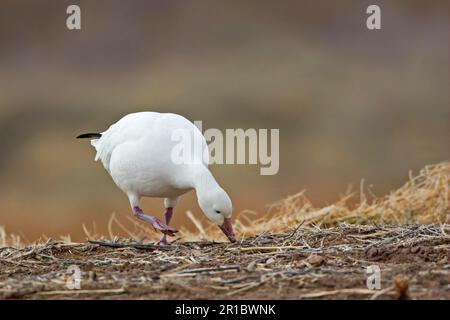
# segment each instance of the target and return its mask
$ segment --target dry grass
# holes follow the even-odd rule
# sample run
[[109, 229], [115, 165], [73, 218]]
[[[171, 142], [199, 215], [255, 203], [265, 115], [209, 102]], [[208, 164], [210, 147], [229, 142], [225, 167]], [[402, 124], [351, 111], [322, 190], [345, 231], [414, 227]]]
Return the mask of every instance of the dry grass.
[[3, 226], [0, 226], [0, 247], [6, 246], [19, 247], [23, 246], [23, 242], [20, 236], [15, 234], [8, 234]]
[[[235, 223], [237, 233], [243, 236], [252, 236], [267, 232], [283, 232], [301, 224], [305, 227], [317, 226], [322, 227], [333, 227], [342, 222], [353, 224], [421, 224], [446, 223], [450, 222], [450, 210], [449, 203], [450, 189], [449, 185], [450, 171], [450, 162], [445, 162], [424, 167], [415, 177], [410, 171], [410, 180], [398, 189], [381, 198], [373, 198], [370, 202], [362, 186], [359, 195], [348, 191], [338, 202], [322, 208], [315, 207], [307, 198], [304, 191], [286, 198], [272, 205], [268, 213], [256, 220], [249, 217], [253, 212], [242, 212]], [[216, 239], [222, 236], [217, 228], [205, 228], [197, 221], [193, 221], [196, 226], [200, 225], [197, 232], [190, 232], [185, 229], [181, 230], [183, 239], [198, 239], [199, 235], [208, 240]], [[351, 201], [358, 195], [359, 199], [358, 204], [350, 205]]]

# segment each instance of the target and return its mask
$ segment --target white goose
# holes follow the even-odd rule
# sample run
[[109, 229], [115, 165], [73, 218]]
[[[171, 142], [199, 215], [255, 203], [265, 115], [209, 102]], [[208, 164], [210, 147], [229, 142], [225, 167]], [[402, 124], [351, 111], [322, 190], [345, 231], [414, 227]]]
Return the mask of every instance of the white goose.
[[[95, 148], [97, 152], [95, 160], [100, 160], [119, 188], [128, 196], [134, 215], [138, 218], [150, 224], [164, 234], [157, 244], [167, 245], [167, 235], [173, 236], [176, 230], [169, 227], [174, 208], [180, 196], [189, 191], [195, 189], [199, 205], [206, 217], [214, 223], [218, 225], [230, 241], [235, 242], [235, 235], [231, 224], [232, 204], [228, 195], [218, 184], [208, 168], [209, 161], [206, 141], [199, 129], [192, 122], [179, 115], [170, 113], [140, 112], [127, 115], [111, 126], [104, 133], [88, 133], [80, 135], [76, 138], [91, 138], [91, 143]], [[163, 197], [165, 208], [165, 223], [153, 216], [145, 215], [139, 205], [142, 196], [151, 197]], [[190, 135], [193, 146], [201, 146], [201, 148], [189, 146], [190, 154], [182, 163], [173, 160], [173, 149], [181, 143], [175, 139], [177, 132], [184, 132]]]

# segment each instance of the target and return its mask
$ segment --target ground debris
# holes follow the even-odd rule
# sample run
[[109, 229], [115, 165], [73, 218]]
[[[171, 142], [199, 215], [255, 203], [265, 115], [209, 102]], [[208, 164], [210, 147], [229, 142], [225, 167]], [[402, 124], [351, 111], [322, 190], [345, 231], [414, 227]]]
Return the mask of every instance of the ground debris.
[[[0, 248], [0, 298], [27, 299], [84, 299], [88, 298], [119, 299], [246, 299], [328, 299], [345, 298], [368, 299], [421, 299], [450, 298], [449, 234], [450, 224], [422, 225], [354, 225], [342, 223], [333, 228], [305, 227], [296, 226], [286, 232], [265, 234], [241, 239], [238, 243], [216, 242], [177, 242], [166, 248], [127, 239], [102, 240], [83, 243], [71, 243], [50, 240], [21, 248], [4, 246]], [[377, 264], [381, 271], [381, 290], [370, 290], [366, 285], [367, 276], [366, 267]], [[69, 284], [75, 282], [76, 273], [69, 273], [68, 268], [73, 271], [74, 265], [79, 271], [79, 289], [73, 289]]]

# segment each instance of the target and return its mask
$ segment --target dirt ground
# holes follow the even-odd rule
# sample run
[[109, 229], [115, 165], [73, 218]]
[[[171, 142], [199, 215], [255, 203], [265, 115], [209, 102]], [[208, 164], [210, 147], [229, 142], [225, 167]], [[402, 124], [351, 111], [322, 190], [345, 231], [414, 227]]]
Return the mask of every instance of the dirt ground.
[[[8, 299], [399, 299], [450, 299], [449, 225], [365, 226], [342, 224], [337, 227], [326, 229], [301, 227], [284, 233], [266, 233], [234, 243], [199, 242], [175, 243], [166, 247], [160, 247], [149, 244], [139, 244], [127, 239], [104, 240], [81, 243], [69, 243], [49, 241], [22, 248], [0, 247], [0, 298]], [[380, 268], [380, 290], [372, 290], [367, 288], [367, 278], [376, 274], [366, 273], [367, 267], [374, 265]], [[80, 283], [68, 274], [68, 267], [75, 265], [80, 269]], [[77, 290], [67, 286], [79, 284], [81, 288]]]

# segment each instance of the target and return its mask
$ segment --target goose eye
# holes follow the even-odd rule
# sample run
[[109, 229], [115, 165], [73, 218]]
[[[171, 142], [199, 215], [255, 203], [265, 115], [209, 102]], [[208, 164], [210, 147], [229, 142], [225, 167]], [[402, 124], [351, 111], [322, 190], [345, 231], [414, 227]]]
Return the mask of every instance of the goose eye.
[[222, 212], [219, 210], [215, 210], [216, 213], [219, 214]]

